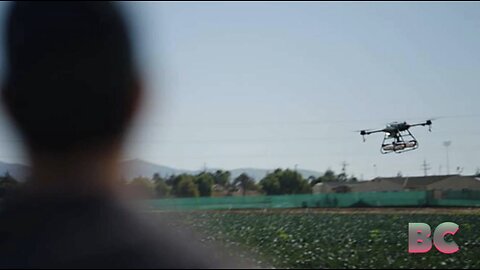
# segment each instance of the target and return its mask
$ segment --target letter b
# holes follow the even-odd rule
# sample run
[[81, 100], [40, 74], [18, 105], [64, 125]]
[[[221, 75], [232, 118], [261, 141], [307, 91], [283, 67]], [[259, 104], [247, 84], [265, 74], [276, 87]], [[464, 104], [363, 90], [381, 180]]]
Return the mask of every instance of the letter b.
[[430, 238], [431, 233], [431, 229], [429, 225], [425, 223], [409, 223], [408, 236], [409, 240], [408, 241], [408, 253], [425, 253], [429, 251], [432, 247], [432, 241]]

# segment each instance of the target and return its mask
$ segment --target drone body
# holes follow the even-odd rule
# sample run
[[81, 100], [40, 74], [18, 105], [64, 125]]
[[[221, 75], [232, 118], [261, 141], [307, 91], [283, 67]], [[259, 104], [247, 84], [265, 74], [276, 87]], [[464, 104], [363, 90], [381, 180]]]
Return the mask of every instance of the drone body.
[[410, 131], [409, 128], [417, 126], [429, 126], [429, 131], [431, 131], [432, 120], [428, 120], [422, 123], [413, 124], [409, 124], [406, 122], [394, 122], [387, 124], [385, 128], [377, 130], [361, 130], [360, 134], [365, 142], [365, 135], [369, 135], [375, 133], [384, 132], [384, 138], [380, 150], [382, 154], [393, 153], [391, 152], [400, 153], [413, 150], [418, 149], [418, 142]]

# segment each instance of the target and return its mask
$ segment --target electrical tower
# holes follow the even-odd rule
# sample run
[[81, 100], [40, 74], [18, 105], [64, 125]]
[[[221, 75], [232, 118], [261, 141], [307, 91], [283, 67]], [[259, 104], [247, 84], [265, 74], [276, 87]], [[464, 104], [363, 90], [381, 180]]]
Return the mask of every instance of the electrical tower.
[[422, 165], [422, 168], [424, 172], [424, 176], [427, 176], [428, 175], [428, 171], [431, 169], [430, 164], [427, 163], [425, 159]]

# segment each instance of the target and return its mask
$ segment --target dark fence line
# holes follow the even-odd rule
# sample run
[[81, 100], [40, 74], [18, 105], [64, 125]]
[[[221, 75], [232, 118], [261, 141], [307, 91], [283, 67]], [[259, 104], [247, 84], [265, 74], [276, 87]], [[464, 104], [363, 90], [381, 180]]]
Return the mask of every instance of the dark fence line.
[[312, 194], [267, 196], [224, 197], [171, 198], [167, 199], [158, 199], [145, 201], [149, 209], [156, 210], [215, 210], [238, 209], [263, 209], [286, 208], [354, 207], [427, 207], [444, 206], [467, 207], [480, 207], [480, 191], [466, 190], [461, 191], [416, 191], [394, 192], [372, 192], [350, 193]]

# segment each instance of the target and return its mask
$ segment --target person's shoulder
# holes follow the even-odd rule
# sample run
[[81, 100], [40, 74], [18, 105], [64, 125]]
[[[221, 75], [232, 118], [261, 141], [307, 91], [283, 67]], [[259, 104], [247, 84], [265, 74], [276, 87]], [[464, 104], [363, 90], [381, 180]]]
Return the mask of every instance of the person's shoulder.
[[45, 199], [22, 198], [6, 205], [3, 213], [5, 222], [0, 226], [0, 235], [9, 236], [0, 241], [0, 249], [11, 253], [9, 264], [13, 265], [70, 267], [123, 268], [237, 268], [242, 266], [217, 248], [201, 243], [199, 236], [187, 227], [172, 226], [168, 217], [158, 218], [154, 215], [141, 212], [122, 201], [102, 198], [78, 199], [51, 198]]

